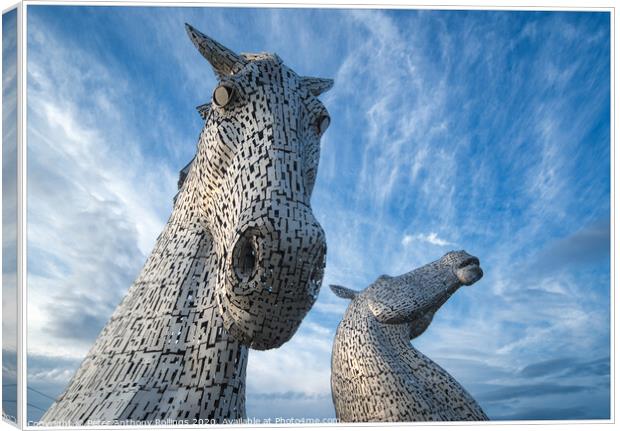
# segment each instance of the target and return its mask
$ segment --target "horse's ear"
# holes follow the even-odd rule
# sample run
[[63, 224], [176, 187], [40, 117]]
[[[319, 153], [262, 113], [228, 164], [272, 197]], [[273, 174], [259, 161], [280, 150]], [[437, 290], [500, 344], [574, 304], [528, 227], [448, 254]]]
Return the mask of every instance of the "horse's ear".
[[196, 109], [200, 115], [202, 119], [206, 121], [207, 118], [211, 108], [211, 103], [207, 103], [196, 107]]
[[301, 77], [301, 82], [304, 87], [308, 89], [309, 92], [315, 96], [318, 96], [323, 93], [327, 91], [333, 87], [334, 83], [332, 79], [319, 78], [309, 77]]
[[221, 78], [235, 73], [244, 66], [247, 62], [243, 57], [235, 53], [199, 31], [190, 25], [186, 23], [185, 27], [189, 37], [192, 42], [203, 56], [211, 65], [217, 75]]
[[359, 293], [351, 289], [338, 285], [329, 285], [330, 289], [339, 297], [347, 299], [354, 299], [358, 294]]

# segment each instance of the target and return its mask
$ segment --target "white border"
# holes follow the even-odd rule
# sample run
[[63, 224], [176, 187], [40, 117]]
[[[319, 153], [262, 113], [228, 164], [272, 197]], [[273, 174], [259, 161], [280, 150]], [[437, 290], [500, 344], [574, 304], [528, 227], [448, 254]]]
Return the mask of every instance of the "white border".
[[234, 1], [220, 0], [216, 1], [202, 0], [152, 0], [144, 1], [136, 0], [132, 1], [114, 0], [82, 0], [49, 1], [45, 0], [23, 0], [22, 3], [26, 6], [46, 5], [91, 6], [119, 6], [192, 7], [234, 7], [257, 8], [329, 8], [384, 9], [422, 9], [445, 10], [494, 10], [517, 11], [529, 10], [534, 11], [583, 11], [587, 12], [602, 11], [611, 11], [614, 7], [615, 1], [594, 1], [586, 6], [569, 4], [579, 2], [572, 0], [545, 0], [541, 6], [539, 1], [502, 1], [506, 5], [497, 4], [503, 0], [478, 0], [471, 2], [464, 0], [449, 0], [445, 1], [429, 0], [416, 4], [405, 0], [390, 0], [378, 3], [378, 0], [339, 0], [335, 1], [323, 0], [312, 2], [297, 0], [264, 1], [256, 0]]

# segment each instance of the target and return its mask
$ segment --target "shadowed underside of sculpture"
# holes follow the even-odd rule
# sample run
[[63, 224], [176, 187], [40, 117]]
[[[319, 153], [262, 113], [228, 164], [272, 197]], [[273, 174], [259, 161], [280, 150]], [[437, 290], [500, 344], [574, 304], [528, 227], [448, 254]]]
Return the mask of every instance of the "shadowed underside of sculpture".
[[331, 87], [331, 80], [298, 76], [274, 54], [236, 54], [187, 24], [189, 37], [220, 78], [211, 102], [198, 108], [206, 123], [199, 138], [196, 156], [188, 168], [183, 170], [173, 212], [141, 272], [109, 320], [66, 389], [41, 419], [45, 422], [63, 421], [78, 424], [127, 419], [138, 420], [170, 419], [183, 420], [241, 418], [245, 416], [245, 377], [248, 347], [266, 349], [278, 347], [290, 339], [316, 299], [322, 281], [326, 248], [323, 231], [310, 209], [310, 198], [318, 166], [320, 139], [330, 120], [317, 96]]
[[382, 276], [360, 293], [340, 286], [330, 286], [339, 297], [352, 299], [343, 320], [338, 327], [333, 347], [331, 380], [333, 401], [338, 419], [343, 422], [460, 421], [482, 421], [489, 420], [478, 404], [451, 375], [412, 346], [410, 340], [422, 334], [430, 324], [435, 313], [460, 286], [474, 284], [483, 276], [478, 259], [462, 251], [448, 253], [439, 260], [397, 277]]

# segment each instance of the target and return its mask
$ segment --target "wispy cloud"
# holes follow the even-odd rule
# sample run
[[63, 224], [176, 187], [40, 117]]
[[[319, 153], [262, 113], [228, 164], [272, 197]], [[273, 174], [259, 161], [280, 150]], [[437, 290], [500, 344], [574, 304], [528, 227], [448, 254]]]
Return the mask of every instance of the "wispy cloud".
[[149, 147], [148, 135], [142, 136], [131, 122], [137, 119], [124, 102], [132, 88], [120, 71], [96, 58], [92, 53], [64, 43], [43, 27], [32, 26], [29, 33], [29, 126], [28, 130], [29, 194], [28, 198], [29, 222], [29, 352], [41, 354], [58, 354], [58, 346], [64, 346], [63, 355], [75, 358], [82, 357], [137, 273], [166, 219], [175, 187], [175, 167], [152, 159], [144, 149]]
[[581, 375], [598, 375], [605, 376], [610, 374], [610, 366], [609, 357], [604, 357], [591, 360], [579, 360], [569, 357], [558, 358], [529, 364], [521, 370], [521, 375], [530, 378], [559, 374], [560, 376]]
[[408, 246], [416, 241], [420, 241], [429, 243], [434, 245], [443, 246], [452, 245], [452, 243], [439, 237], [437, 233], [433, 232], [425, 235], [424, 234], [410, 235], [405, 235], [401, 241], [403, 246]]

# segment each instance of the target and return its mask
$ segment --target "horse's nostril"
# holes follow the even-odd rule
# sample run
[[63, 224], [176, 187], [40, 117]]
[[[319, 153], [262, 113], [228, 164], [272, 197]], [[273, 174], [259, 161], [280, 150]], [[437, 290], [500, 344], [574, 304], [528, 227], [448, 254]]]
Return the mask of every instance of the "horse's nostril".
[[315, 268], [311, 274], [308, 285], [308, 295], [312, 297], [315, 301], [317, 299], [319, 291], [321, 286], [322, 278], [321, 271]]
[[317, 299], [322, 283], [325, 264], [325, 247], [323, 247], [320, 252], [315, 266], [311, 273], [308, 284], [308, 295], [312, 297], [314, 301]]
[[248, 281], [254, 272], [257, 260], [257, 254], [256, 239], [253, 235], [245, 234], [240, 237], [240, 238], [234, 248], [232, 258], [232, 265], [234, 273], [239, 280], [243, 282]]

